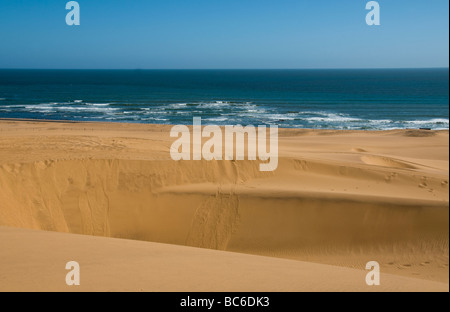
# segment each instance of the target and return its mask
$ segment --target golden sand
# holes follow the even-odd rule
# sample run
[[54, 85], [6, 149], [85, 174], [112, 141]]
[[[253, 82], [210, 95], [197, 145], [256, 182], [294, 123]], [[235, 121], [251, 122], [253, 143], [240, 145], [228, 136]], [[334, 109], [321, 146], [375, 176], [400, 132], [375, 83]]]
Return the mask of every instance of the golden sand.
[[[65, 262], [72, 260], [79, 261], [83, 271], [81, 290], [208, 291], [331, 291], [374, 291], [449, 291], [449, 187], [449, 131], [398, 130], [378, 132], [358, 131], [279, 130], [279, 166], [275, 172], [259, 172], [259, 161], [173, 161], [170, 157], [170, 126], [122, 124], [41, 122], [0, 120], [0, 283], [0, 290], [69, 290], [64, 282]], [[382, 284], [378, 289], [365, 285], [365, 263], [378, 260], [382, 273]]]

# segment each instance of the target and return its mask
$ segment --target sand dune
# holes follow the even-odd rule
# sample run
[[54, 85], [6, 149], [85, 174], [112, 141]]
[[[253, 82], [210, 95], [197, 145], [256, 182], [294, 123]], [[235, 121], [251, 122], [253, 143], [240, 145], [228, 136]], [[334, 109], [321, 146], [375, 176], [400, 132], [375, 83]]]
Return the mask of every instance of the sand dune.
[[[448, 284], [386, 274], [382, 274], [380, 286], [370, 287], [365, 284], [366, 272], [359, 270], [327, 265], [218, 251], [135, 241], [16, 229], [0, 227], [0, 249], [9, 251], [0, 253], [0, 291], [165, 291], [223, 291], [227, 292], [242, 291], [369, 291], [439, 291], [448, 292]], [[65, 277], [68, 272], [65, 268], [66, 263], [75, 259], [80, 263], [80, 286], [66, 286]]]
[[[246, 265], [270, 266], [272, 274], [265, 290], [366, 290], [356, 282], [368, 261], [378, 261], [391, 282], [384, 290], [448, 290], [449, 193], [448, 188], [448, 131], [397, 130], [384, 132], [280, 130], [280, 157], [278, 170], [272, 173], [259, 172], [259, 162], [245, 161], [171, 161], [169, 153], [171, 140], [168, 126], [86, 123], [56, 123], [0, 121], [0, 226], [129, 239], [180, 246], [165, 246], [142, 242], [119, 241], [96, 238], [2, 229], [1, 244], [6, 244], [17, 235], [21, 245], [31, 249], [38, 236], [42, 239], [43, 256], [37, 259], [43, 262], [50, 251], [52, 242], [67, 239], [76, 245], [81, 257], [89, 263], [88, 253], [83, 248], [86, 243], [92, 248], [108, 245], [107, 253], [121, 253], [122, 244], [131, 245], [130, 249], [167, 250], [167, 257], [160, 257], [154, 265], [160, 266], [174, 251], [182, 257], [210, 257], [212, 263], [220, 261], [221, 257], [228, 257], [237, 270], [250, 270]], [[192, 282], [182, 285], [174, 278], [162, 286], [129, 283], [121, 289], [166, 290], [183, 289]], [[315, 271], [297, 283], [292, 282], [288, 288], [275, 281], [276, 276], [288, 275], [297, 269], [301, 272]], [[256, 289], [251, 286], [258, 278], [255, 273], [241, 289], [233, 280], [209, 289], [222, 290]], [[0, 267], [14, 273], [14, 256], [2, 254]], [[326, 282], [328, 274], [349, 274], [348, 283]], [[222, 252], [185, 248], [180, 245], [227, 251]], [[89, 290], [103, 289], [100, 281], [96, 281]], [[284, 258], [280, 259], [240, 255], [227, 252]], [[50, 282], [49, 289], [65, 290]], [[311, 284], [316, 274], [324, 277]], [[202, 265], [207, 270], [216, 270], [211, 265]], [[125, 271], [130, 275], [137, 274], [127, 267]], [[184, 276], [183, 281], [191, 280], [193, 276]], [[130, 264], [140, 260], [129, 257]]]

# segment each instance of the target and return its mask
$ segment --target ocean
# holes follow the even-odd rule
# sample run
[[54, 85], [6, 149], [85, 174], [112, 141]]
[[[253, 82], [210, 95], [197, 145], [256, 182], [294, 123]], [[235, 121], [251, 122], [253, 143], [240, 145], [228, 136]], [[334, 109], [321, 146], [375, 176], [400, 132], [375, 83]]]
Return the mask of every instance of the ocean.
[[193, 117], [201, 117], [203, 124], [218, 125], [276, 125], [287, 128], [378, 130], [412, 128], [449, 129], [449, 69], [380, 69], [376, 70], [0, 70], [0, 118], [15, 118], [57, 120], [122, 122], [164, 124], [192, 124]]

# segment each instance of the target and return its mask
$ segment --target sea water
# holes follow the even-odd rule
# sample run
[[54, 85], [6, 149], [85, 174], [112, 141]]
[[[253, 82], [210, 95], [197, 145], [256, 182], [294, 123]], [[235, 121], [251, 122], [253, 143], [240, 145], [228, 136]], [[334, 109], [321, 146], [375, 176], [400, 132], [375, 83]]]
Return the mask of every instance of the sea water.
[[0, 70], [0, 118], [15, 118], [84, 121], [97, 121], [166, 124], [192, 124], [193, 117], [201, 117], [204, 125], [275, 125], [288, 128], [345, 129], [374, 130], [408, 128], [449, 129], [449, 69], [389, 69], [361, 70]]

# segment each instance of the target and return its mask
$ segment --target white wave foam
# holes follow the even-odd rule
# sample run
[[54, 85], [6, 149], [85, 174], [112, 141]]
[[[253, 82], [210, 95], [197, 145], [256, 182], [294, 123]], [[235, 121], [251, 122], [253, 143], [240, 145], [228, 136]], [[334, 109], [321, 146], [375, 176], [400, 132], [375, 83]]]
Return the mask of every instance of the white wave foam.
[[295, 118], [284, 114], [268, 114], [264, 116], [262, 116], [271, 120], [295, 120]]
[[330, 123], [337, 122], [351, 122], [364, 121], [361, 119], [355, 118], [345, 115], [341, 114], [337, 114], [329, 113], [325, 116], [321, 117], [309, 117], [304, 119], [308, 121], [309, 122], [332, 122]]
[[105, 112], [116, 111], [120, 110], [118, 108], [106, 107], [91, 107], [87, 106], [83, 107], [65, 106], [61, 106], [57, 107], [51, 107], [59, 111], [81, 112]]
[[322, 116], [326, 117], [330, 115], [331, 114], [330, 112], [322, 111], [302, 111], [295, 114], [304, 115], [311, 115]]
[[110, 106], [111, 103], [85, 103], [85, 105], [95, 106], [102, 107], [106, 106]]
[[204, 120], [207, 122], [223, 122], [228, 120], [228, 118], [224, 117], [219, 117], [215, 118], [210, 118]]
[[240, 106], [239, 109], [243, 109], [241, 110], [245, 113], [250, 113], [263, 114], [267, 112], [266, 109], [258, 107], [257, 105], [251, 104], [245, 104], [247, 105]]
[[394, 123], [394, 121], [387, 119], [385, 120], [367, 120], [371, 123], [376, 124], [389, 124]]
[[25, 105], [21, 105], [17, 104], [18, 105], [4, 105], [0, 106], [0, 108], [25, 108]]
[[449, 119], [437, 118], [433, 118], [435, 119], [423, 120], [419, 120], [405, 121], [405, 123], [410, 124], [445, 124], [449, 124]]
[[199, 106], [203, 108], [210, 108], [214, 109], [227, 108], [231, 107], [230, 103], [228, 102], [221, 101], [217, 101], [215, 102], [211, 102], [199, 103]]
[[28, 105], [23, 107], [26, 109], [33, 110], [43, 110], [54, 109], [54, 107], [53, 106], [39, 105]]
[[174, 108], [174, 109], [187, 107], [188, 103], [173, 103], [175, 104], [170, 104], [169, 106], [170, 108]]

